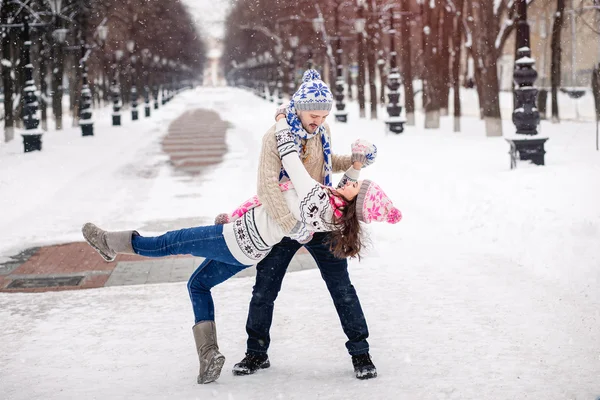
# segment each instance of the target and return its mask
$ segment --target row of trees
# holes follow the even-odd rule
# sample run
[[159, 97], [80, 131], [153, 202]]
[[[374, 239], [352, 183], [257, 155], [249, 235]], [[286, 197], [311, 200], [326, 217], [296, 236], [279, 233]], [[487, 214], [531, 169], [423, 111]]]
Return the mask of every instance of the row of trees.
[[[422, 90], [422, 94], [426, 128], [439, 128], [440, 116], [449, 114], [449, 96], [453, 87], [455, 129], [460, 130], [460, 108], [459, 85], [474, 86], [478, 94], [481, 116], [485, 120], [488, 137], [502, 135], [502, 121], [500, 115], [498, 61], [513, 32], [529, 37], [525, 3], [531, 4], [533, 0], [346, 0], [300, 0], [296, 2], [274, 2], [267, 0], [237, 1], [227, 19], [224, 64], [226, 71], [254, 56], [266, 52], [278, 54], [277, 63], [287, 63], [290, 55], [298, 53], [305, 59], [313, 59], [325, 69], [330, 83], [334, 81], [330, 54], [336, 38], [341, 37], [341, 48], [345, 56], [344, 66], [358, 64], [358, 75], [355, 83], [350, 81], [350, 74], [346, 73], [349, 83], [357, 85], [361, 117], [365, 115], [365, 91], [371, 102], [370, 118], [377, 118], [377, 103], [383, 101], [383, 93], [376, 93], [376, 81], [378, 74], [382, 80], [380, 87], [384, 87], [385, 66], [391, 50], [398, 53], [403, 85], [407, 124], [414, 125], [415, 91]], [[560, 86], [561, 34], [563, 28], [564, 0], [556, 0], [552, 34], [552, 110], [554, 119], [558, 120], [557, 90]], [[309, 25], [321, 16], [325, 19], [326, 34], [316, 34]], [[300, 36], [300, 45], [297, 51], [284, 40], [292, 34]], [[397, 49], [389, 49], [389, 34], [397, 35]], [[284, 51], [274, 51], [277, 43], [284, 43]], [[472, 76], [468, 76], [466, 65], [474, 65]], [[423, 82], [423, 88], [413, 88], [415, 80]], [[392, 18], [396, 21], [393, 31], [389, 29]], [[342, 22], [335, 28], [336, 14]]]
[[[201, 37], [191, 16], [181, 0], [1, 0], [0, 11], [2, 84], [4, 96], [5, 141], [11, 140], [14, 135], [14, 127], [22, 125], [23, 98], [21, 94], [25, 88], [25, 54], [24, 23], [28, 23], [31, 33], [31, 57], [36, 85], [40, 92], [39, 101], [43, 128], [47, 127], [47, 105], [51, 103], [57, 130], [62, 128], [62, 100], [64, 83], [68, 84], [70, 99], [70, 108], [76, 124], [79, 112], [80, 94], [82, 83], [82, 61], [86, 61], [89, 72], [89, 82], [96, 99], [108, 101], [111, 81], [120, 74], [120, 84], [127, 103], [131, 85], [165, 84], [173, 73], [180, 78], [189, 78], [200, 75], [205, 61], [205, 48]], [[133, 74], [136, 61], [138, 80]]]

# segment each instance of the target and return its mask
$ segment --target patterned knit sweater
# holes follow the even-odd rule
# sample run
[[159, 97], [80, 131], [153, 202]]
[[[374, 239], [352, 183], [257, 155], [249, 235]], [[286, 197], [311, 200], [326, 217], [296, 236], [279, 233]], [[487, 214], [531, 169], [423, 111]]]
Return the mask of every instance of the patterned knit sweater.
[[[329, 194], [321, 185], [323, 178], [323, 164], [322, 149], [319, 138], [308, 139], [306, 146], [304, 164], [296, 151], [290, 153], [281, 159], [276, 145], [275, 126], [268, 131], [263, 140], [263, 149], [261, 157], [261, 168], [259, 172], [259, 195], [262, 205], [251, 209], [233, 223], [225, 224], [223, 228], [223, 234], [227, 245], [233, 256], [243, 265], [253, 265], [262, 260], [283, 237], [288, 236], [299, 220], [303, 222], [302, 229], [307, 229], [312, 232], [329, 230], [329, 224], [333, 217], [333, 209], [329, 201]], [[351, 167], [350, 156], [344, 157], [332, 156], [333, 172], [340, 172], [340, 167], [345, 166], [347, 171], [342, 180], [358, 180], [360, 171]], [[279, 186], [279, 171], [283, 165], [295, 188], [282, 192]], [[313, 174], [319, 177], [319, 181], [315, 181]]]

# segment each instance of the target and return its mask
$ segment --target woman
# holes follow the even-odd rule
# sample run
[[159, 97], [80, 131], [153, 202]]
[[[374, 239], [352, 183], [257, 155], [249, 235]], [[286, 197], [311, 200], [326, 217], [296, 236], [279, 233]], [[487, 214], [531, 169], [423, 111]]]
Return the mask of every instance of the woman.
[[298, 221], [292, 232], [284, 232], [278, 223], [269, 216], [256, 197], [245, 203], [231, 215], [224, 216], [224, 225], [205, 226], [172, 231], [157, 237], [143, 237], [135, 231], [107, 232], [90, 223], [85, 224], [82, 229], [83, 235], [90, 245], [107, 261], [113, 261], [117, 253], [136, 254], [151, 257], [160, 257], [181, 254], [189, 254], [215, 260], [205, 268], [196, 270], [190, 279], [188, 286], [195, 316], [193, 331], [200, 362], [198, 383], [208, 383], [218, 379], [225, 359], [218, 349], [214, 319], [214, 306], [210, 292], [211, 288], [264, 258], [273, 246], [287, 236], [302, 241], [310, 240], [310, 235], [317, 231], [333, 231], [331, 244], [334, 254], [344, 257], [358, 256], [361, 248], [359, 222], [383, 221], [398, 223], [402, 215], [377, 185], [369, 180], [357, 181], [359, 173], [371, 145], [363, 141], [356, 141], [353, 146], [353, 166], [349, 168], [337, 190], [322, 186], [311, 178], [300, 160], [298, 150], [286, 121], [282, 119], [276, 124], [276, 136], [280, 157], [291, 182], [282, 188], [287, 203]]

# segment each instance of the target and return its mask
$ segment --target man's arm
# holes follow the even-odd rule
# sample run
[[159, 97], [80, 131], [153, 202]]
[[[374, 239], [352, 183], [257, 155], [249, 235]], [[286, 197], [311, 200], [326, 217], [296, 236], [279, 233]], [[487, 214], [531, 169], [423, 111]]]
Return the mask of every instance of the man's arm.
[[273, 129], [270, 129], [263, 138], [261, 153], [259, 158], [258, 181], [258, 196], [263, 206], [265, 206], [268, 213], [282, 228], [285, 232], [289, 232], [293, 229], [297, 221], [289, 210], [283, 194], [279, 186], [279, 177], [282, 166]]

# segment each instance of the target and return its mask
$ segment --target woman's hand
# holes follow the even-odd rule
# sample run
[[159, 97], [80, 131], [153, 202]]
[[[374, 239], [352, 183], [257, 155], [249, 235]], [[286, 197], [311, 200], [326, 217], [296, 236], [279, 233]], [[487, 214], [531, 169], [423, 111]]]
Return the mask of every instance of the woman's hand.
[[282, 119], [283, 118], [285, 118], [285, 115], [283, 114], [277, 114], [276, 119], [276, 121], [278, 121]]
[[354, 163], [358, 162], [362, 164], [362, 166], [368, 166], [372, 164], [375, 160], [377, 155], [377, 150], [376, 146], [366, 140], [358, 139], [353, 143], [351, 147], [352, 151], [351, 161], [354, 166]]

